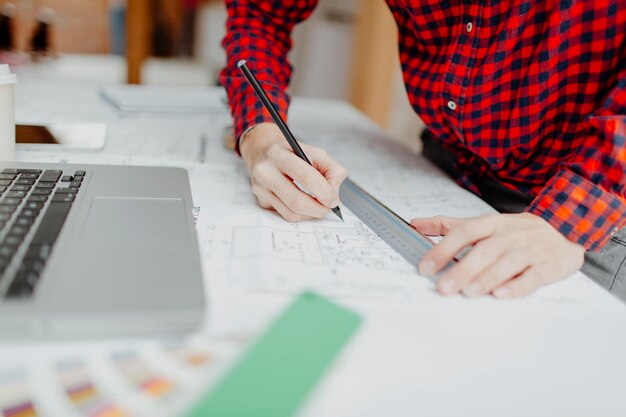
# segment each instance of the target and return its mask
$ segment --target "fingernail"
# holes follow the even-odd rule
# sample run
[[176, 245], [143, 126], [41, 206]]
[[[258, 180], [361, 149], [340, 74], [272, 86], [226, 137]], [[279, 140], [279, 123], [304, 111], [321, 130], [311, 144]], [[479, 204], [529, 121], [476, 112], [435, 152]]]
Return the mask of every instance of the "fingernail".
[[493, 291], [493, 295], [498, 298], [506, 298], [510, 297], [511, 293], [511, 290], [507, 287], [501, 287]]
[[480, 295], [482, 291], [482, 286], [481, 284], [477, 282], [473, 282], [467, 287], [463, 290], [463, 293], [467, 296], [471, 297], [475, 297]]
[[426, 260], [426, 261], [421, 262], [419, 268], [421, 274], [425, 276], [429, 276], [435, 273], [435, 265], [434, 261], [430, 260]]
[[447, 280], [440, 280], [439, 285], [440, 292], [444, 294], [449, 295], [457, 292], [457, 286], [455, 281], [451, 279]]

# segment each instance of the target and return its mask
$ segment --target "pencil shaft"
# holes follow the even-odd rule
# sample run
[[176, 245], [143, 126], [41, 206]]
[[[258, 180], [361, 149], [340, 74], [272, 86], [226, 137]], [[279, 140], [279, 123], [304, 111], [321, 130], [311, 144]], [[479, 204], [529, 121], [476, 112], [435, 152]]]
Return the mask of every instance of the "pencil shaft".
[[267, 110], [285, 137], [295, 154], [311, 165], [309, 160], [285, 122], [276, 109], [254, 75], [246, 64], [242, 64], [240, 68], [244, 75]]

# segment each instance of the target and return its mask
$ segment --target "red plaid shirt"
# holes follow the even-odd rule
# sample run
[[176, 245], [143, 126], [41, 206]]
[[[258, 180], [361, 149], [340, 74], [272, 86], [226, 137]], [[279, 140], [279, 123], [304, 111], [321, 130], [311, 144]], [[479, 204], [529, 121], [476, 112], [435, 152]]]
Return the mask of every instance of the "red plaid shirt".
[[[399, 28], [399, 49], [405, 84], [412, 106], [446, 149], [454, 155], [461, 175], [457, 182], [469, 189], [478, 192], [472, 181], [477, 176], [491, 176], [510, 188], [531, 195], [534, 199], [527, 210], [543, 218], [568, 238], [590, 250], [601, 248], [616, 229], [626, 226], [626, 0], [535, 0], [495, 1], [387, 0]], [[229, 95], [237, 138], [250, 125], [271, 120], [235, 66], [242, 57], [249, 60], [258, 77], [283, 115], [287, 112], [289, 97], [286, 92], [292, 70], [286, 57], [291, 45], [290, 35], [294, 25], [308, 17], [317, 0], [227, 0], [228, 13], [227, 34], [223, 42], [229, 60], [220, 78]]]

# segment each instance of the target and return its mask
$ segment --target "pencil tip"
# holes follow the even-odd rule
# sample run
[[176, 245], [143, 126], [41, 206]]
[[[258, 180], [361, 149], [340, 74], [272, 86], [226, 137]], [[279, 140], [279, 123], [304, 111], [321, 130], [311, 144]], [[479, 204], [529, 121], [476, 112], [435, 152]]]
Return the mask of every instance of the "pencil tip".
[[345, 222], [342, 215], [341, 211], [339, 207], [335, 207], [332, 211], [339, 217], [342, 222]]

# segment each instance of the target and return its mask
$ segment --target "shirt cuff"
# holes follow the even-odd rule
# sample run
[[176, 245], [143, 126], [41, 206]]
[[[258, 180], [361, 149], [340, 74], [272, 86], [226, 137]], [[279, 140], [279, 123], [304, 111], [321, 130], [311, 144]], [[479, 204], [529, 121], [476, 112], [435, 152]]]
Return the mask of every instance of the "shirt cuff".
[[[275, 123], [270, 114], [265, 108], [252, 89], [247, 87], [238, 96], [239, 98], [232, 108], [232, 114], [234, 122], [235, 151], [239, 154], [239, 142], [244, 133], [250, 128], [256, 125], [267, 122]], [[282, 118], [286, 121], [290, 100], [290, 96], [279, 88], [272, 88], [264, 86], [267, 95]]]
[[626, 224], [626, 198], [607, 191], [579, 175], [565, 169], [553, 177], [526, 210], [544, 219], [567, 238], [591, 251], [600, 250], [614, 233]]

